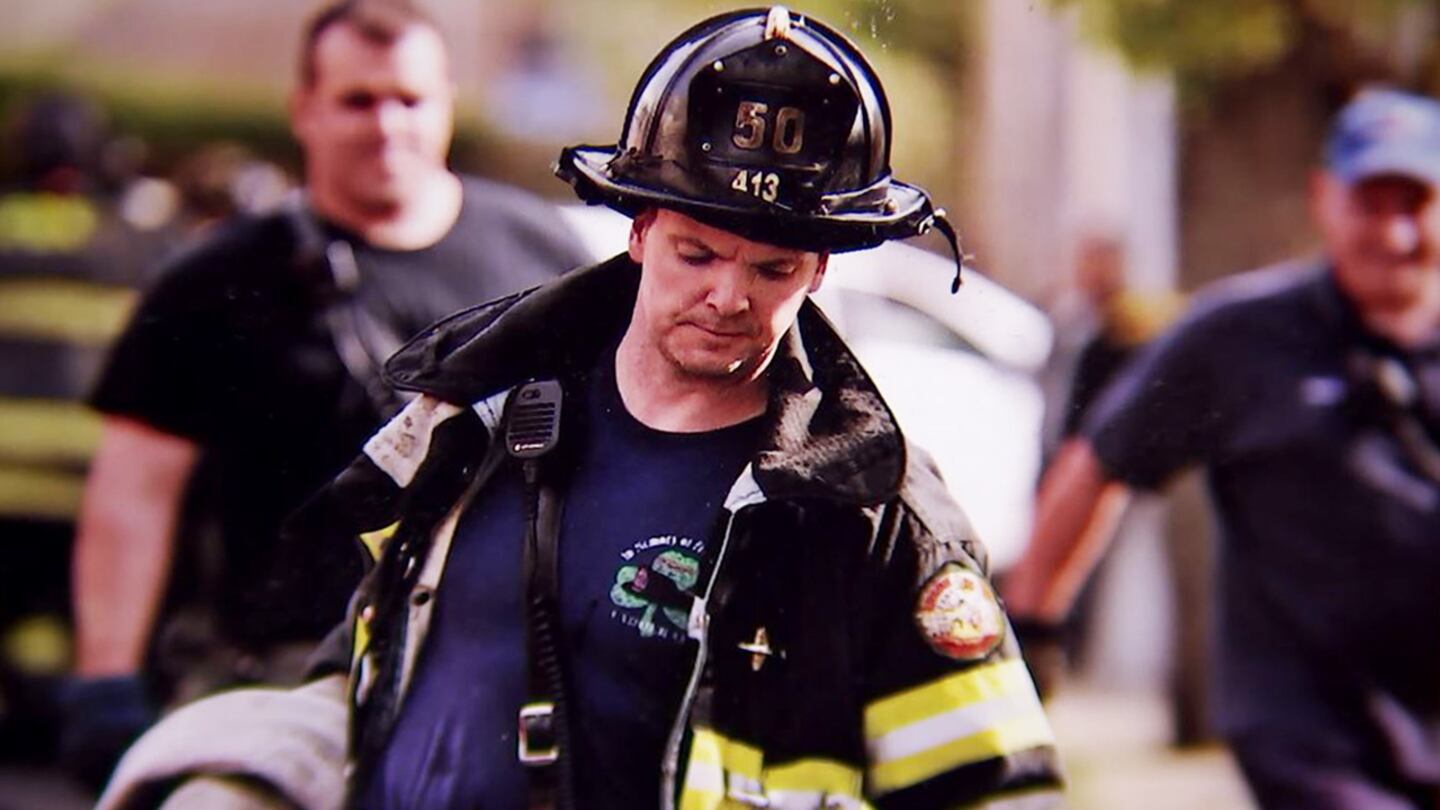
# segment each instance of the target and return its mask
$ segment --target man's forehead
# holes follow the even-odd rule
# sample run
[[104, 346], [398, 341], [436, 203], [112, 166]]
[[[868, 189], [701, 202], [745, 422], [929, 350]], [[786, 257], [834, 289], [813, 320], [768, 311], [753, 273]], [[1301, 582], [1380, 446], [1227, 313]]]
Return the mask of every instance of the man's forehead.
[[317, 83], [386, 79], [407, 82], [449, 82], [449, 62], [443, 39], [429, 26], [419, 23], [408, 24], [394, 36], [385, 38], [369, 35], [353, 24], [341, 22], [324, 31], [315, 43], [314, 56]]
[[1433, 199], [1436, 195], [1437, 188], [1434, 184], [1423, 178], [1400, 172], [1390, 172], [1370, 175], [1358, 178], [1347, 184], [1353, 194], [1404, 194], [1418, 198]]
[[798, 260], [810, 254], [805, 251], [752, 240], [714, 226], [708, 225], [679, 212], [669, 209], [660, 209], [657, 213], [657, 221], [663, 220], [666, 224], [666, 229], [674, 239], [696, 242], [721, 254], [739, 254], [754, 262], [766, 262], [780, 260]]

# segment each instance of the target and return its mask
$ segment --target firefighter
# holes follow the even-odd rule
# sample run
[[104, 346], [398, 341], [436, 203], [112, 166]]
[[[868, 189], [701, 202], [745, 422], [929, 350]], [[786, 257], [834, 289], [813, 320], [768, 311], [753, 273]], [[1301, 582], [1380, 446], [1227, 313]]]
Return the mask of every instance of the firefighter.
[[[627, 252], [531, 292], [467, 311], [426, 331], [387, 364], [393, 383], [420, 396], [366, 444], [365, 454], [295, 518], [295, 528], [347, 526], [376, 556], [331, 670], [330, 695], [348, 695], [350, 739], [343, 773], [349, 804], [361, 807], [950, 807], [1049, 804], [1059, 783], [1052, 734], [986, 574], [984, 551], [922, 450], [908, 445], [881, 395], [807, 296], [823, 284], [829, 255], [921, 233], [942, 222], [925, 192], [890, 176], [890, 116], [878, 77], [850, 41], [816, 20], [778, 9], [728, 13], [702, 22], [667, 45], [638, 82], [618, 145], [564, 149], [557, 170], [581, 198], [633, 216]], [[163, 726], [131, 752], [109, 797], [118, 804], [166, 750]], [[253, 694], [193, 707], [179, 722], [236, 717]]]

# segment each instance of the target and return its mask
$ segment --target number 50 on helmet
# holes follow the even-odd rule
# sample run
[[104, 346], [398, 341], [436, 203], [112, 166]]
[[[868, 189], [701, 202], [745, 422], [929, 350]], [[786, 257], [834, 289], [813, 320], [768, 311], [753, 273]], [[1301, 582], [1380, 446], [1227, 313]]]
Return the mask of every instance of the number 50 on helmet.
[[887, 240], [919, 235], [938, 223], [954, 245], [953, 232], [922, 189], [894, 180], [890, 171], [891, 115], [883, 89], [872, 67], [848, 39], [823, 23], [777, 8], [726, 13], [695, 25], [666, 46], [645, 71], [630, 102], [619, 145], [564, 148], [555, 171], [588, 203], [605, 205], [632, 216], [650, 206], [666, 207], [747, 238], [797, 249], [837, 252], [872, 247]]

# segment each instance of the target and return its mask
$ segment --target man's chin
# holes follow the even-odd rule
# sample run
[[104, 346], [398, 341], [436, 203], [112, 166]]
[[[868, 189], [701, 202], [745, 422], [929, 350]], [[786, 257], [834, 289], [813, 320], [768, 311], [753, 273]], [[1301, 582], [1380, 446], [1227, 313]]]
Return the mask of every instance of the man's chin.
[[688, 376], [693, 378], [716, 381], [725, 381], [734, 379], [740, 376], [745, 366], [744, 360], [736, 360], [730, 363], [686, 363], [678, 364], [679, 369]]
[[390, 211], [403, 207], [411, 201], [415, 195], [405, 182], [390, 182], [367, 183], [353, 191], [351, 197], [359, 205], [368, 210], [379, 212]]
[[383, 168], [375, 168], [356, 177], [352, 187], [355, 197], [364, 201], [368, 204], [379, 207], [403, 205], [411, 201], [421, 190], [424, 185], [417, 180], [423, 175], [418, 171], [404, 172]]
[[717, 381], [727, 381], [742, 376], [752, 364], [747, 357], [737, 357], [698, 352], [672, 354], [670, 358], [672, 365], [684, 375], [698, 379]]

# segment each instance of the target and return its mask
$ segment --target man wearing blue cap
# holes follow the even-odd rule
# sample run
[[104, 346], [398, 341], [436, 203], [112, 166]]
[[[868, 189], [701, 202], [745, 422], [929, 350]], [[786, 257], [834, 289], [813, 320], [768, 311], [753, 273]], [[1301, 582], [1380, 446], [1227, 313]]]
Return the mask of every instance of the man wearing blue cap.
[[1440, 542], [1440, 145], [1440, 103], [1401, 92], [1371, 89], [1340, 112], [1310, 190], [1313, 215], [1324, 242], [1325, 257], [1228, 279], [1203, 295], [1187, 319], [1143, 354], [1096, 403], [1081, 435], [1062, 449], [1042, 486], [1031, 547], [1007, 579], [1005, 593], [1011, 614], [1041, 626], [1061, 622], [1105, 542], [1104, 532], [1086, 531], [1106, 504], [1130, 488], [1157, 489], [1185, 466], [1205, 467], [1220, 527], [1218, 625], [1219, 723], [1258, 802], [1265, 808], [1414, 808], [1435, 806], [1440, 776]]

